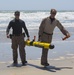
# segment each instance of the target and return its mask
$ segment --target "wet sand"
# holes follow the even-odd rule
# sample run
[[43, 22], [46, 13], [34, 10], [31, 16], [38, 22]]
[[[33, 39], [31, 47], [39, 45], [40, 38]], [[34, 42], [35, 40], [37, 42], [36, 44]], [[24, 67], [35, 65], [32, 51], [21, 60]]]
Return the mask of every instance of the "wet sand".
[[71, 59], [57, 60], [49, 60], [50, 64], [50, 66], [48, 67], [44, 67], [40, 65], [40, 60], [28, 60], [28, 62], [26, 66], [21, 66], [21, 64], [19, 61], [18, 67], [9, 66], [13, 63], [11, 62], [0, 62], [0, 75], [71, 75], [69, 74], [74, 75], [74, 58], [69, 58]]

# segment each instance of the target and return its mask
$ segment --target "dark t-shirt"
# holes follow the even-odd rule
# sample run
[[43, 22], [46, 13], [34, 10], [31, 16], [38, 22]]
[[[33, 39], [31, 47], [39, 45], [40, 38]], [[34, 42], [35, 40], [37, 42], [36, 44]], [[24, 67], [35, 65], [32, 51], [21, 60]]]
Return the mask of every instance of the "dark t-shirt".
[[13, 19], [13, 20], [9, 22], [9, 24], [7, 28], [7, 32], [8, 34], [11, 27], [13, 31], [12, 32], [13, 35], [17, 35], [22, 34], [22, 28], [23, 28], [28, 38], [29, 36], [29, 34], [24, 21], [23, 21], [19, 19], [20, 20]]

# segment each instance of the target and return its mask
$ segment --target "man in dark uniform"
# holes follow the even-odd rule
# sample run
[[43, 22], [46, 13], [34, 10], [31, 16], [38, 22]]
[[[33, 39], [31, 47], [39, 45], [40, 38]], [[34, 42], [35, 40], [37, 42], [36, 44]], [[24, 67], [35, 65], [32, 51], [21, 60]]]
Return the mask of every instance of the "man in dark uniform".
[[9, 37], [9, 32], [11, 27], [13, 31], [12, 32], [12, 36], [13, 34], [11, 41], [12, 39], [12, 43], [13, 55], [13, 64], [16, 65], [18, 63], [17, 58], [18, 58], [18, 54], [17, 49], [19, 45], [19, 50], [20, 56], [22, 63], [22, 65], [26, 65], [24, 64], [27, 63], [26, 59], [26, 55], [24, 47], [25, 47], [24, 39], [24, 35], [22, 33], [22, 28], [23, 28], [27, 36], [27, 39], [29, 39], [29, 34], [24, 21], [20, 19], [19, 20], [20, 14], [20, 12], [19, 11], [15, 11], [14, 16], [16, 17], [14, 19], [10, 21], [6, 31], [6, 35], [8, 39]]
[[[39, 37], [38, 40], [43, 42], [50, 43], [52, 42], [52, 38], [53, 32], [56, 26], [60, 29], [60, 31], [67, 37], [62, 40], [65, 40], [67, 38], [71, 37], [70, 36], [69, 32], [67, 31], [59, 21], [59, 20], [56, 19], [55, 16], [57, 12], [55, 9], [51, 9], [50, 14], [50, 16], [42, 20], [41, 24], [39, 28], [39, 35], [38, 33]], [[48, 54], [48, 49], [44, 49], [43, 47], [42, 52], [41, 61], [41, 65], [48, 66], [49, 64], [47, 60]]]

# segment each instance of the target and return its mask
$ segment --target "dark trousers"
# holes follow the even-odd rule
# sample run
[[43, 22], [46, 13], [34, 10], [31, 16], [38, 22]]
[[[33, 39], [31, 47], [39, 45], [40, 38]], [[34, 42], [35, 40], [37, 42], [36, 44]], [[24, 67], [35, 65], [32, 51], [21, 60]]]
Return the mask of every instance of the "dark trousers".
[[[44, 49], [43, 47], [42, 51], [41, 62], [42, 63], [48, 63], [48, 49]], [[52, 35], [43, 34], [41, 37], [41, 41], [47, 43], [51, 43], [52, 39]]]
[[44, 49], [43, 47], [42, 51], [41, 62], [42, 63], [47, 63], [48, 62], [47, 57], [48, 59], [48, 49]]
[[26, 61], [26, 57], [25, 48], [24, 49], [25, 45], [24, 40], [24, 36], [22, 35], [18, 36], [13, 36], [12, 39], [12, 43], [13, 55], [13, 61], [16, 62], [17, 62], [18, 57], [18, 53], [17, 49], [19, 46], [19, 51], [20, 57], [22, 62], [25, 62]]

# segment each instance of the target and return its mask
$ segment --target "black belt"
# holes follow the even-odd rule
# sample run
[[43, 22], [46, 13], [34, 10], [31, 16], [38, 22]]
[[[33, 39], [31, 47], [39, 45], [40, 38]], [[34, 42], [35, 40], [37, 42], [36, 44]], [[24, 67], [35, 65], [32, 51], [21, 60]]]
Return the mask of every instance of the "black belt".
[[42, 33], [49, 35], [53, 35], [53, 32], [52, 34], [44, 32]]
[[21, 33], [23, 34], [11, 34], [9, 35], [12, 40], [12, 36], [19, 36], [24, 35], [25, 38], [25, 33]]
[[13, 34], [13, 36], [20, 36], [24, 34], [22, 34]]

